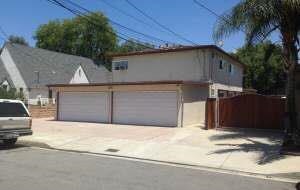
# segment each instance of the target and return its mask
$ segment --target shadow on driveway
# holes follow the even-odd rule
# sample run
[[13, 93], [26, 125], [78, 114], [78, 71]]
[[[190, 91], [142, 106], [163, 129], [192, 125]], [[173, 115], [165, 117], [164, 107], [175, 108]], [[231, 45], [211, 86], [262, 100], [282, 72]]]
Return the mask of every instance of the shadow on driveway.
[[[211, 152], [210, 154], [221, 154], [235, 152], [254, 152], [258, 153], [257, 164], [262, 165], [270, 163], [274, 161], [279, 160], [285, 158], [285, 156], [280, 154], [281, 147], [283, 135], [281, 132], [267, 131], [262, 131], [246, 129], [237, 130], [233, 130], [227, 131], [226, 132], [211, 136], [209, 139], [212, 141], [219, 141], [226, 140], [226, 143], [218, 143], [214, 145], [220, 146], [224, 146], [222, 149]], [[232, 142], [228, 143], [232, 138]], [[242, 140], [240, 142], [235, 140]]]

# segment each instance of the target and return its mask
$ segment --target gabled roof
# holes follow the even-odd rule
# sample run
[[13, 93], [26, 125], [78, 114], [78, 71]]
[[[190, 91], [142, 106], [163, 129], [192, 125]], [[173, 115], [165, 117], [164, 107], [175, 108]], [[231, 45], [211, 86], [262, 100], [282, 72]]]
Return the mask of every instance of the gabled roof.
[[[11, 56], [22, 76], [25, 82], [28, 87], [34, 87], [38, 85], [46, 85], [60, 83], [69, 83], [75, 72], [77, 68], [81, 65], [87, 75], [90, 82], [107, 82], [106, 72], [110, 72], [103, 66], [99, 66], [95, 65], [94, 61], [88, 58], [61, 53], [56, 52], [38, 48], [34, 48], [18, 44], [6, 43], [4, 48], [7, 48]], [[39, 84], [37, 84], [37, 71], [39, 74]]]
[[178, 52], [194, 50], [205, 49], [213, 49], [219, 52], [224, 54], [229, 57], [233, 60], [240, 64], [243, 67], [245, 67], [245, 64], [240, 61], [236, 58], [231, 55], [222, 49], [215, 45], [199, 45], [195, 46], [185, 46], [173, 47], [158, 49], [149, 49], [141, 51], [132, 52], [126, 53], [120, 53], [110, 55], [113, 57], [117, 57], [134, 56], [139, 55], [154, 54], [165, 53]]
[[10, 87], [14, 88], [13, 82], [12, 82], [10, 77], [5, 67], [4, 66], [3, 61], [2, 63], [2, 59], [0, 59], [0, 85], [5, 81], [7, 80], [10, 86]]

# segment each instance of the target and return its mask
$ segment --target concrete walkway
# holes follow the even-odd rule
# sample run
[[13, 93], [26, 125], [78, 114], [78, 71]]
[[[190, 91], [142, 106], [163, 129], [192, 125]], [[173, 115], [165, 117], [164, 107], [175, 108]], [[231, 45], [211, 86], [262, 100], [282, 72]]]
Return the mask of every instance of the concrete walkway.
[[37, 142], [46, 144], [53, 148], [70, 150], [83, 151], [95, 153], [108, 154], [146, 159], [195, 165], [255, 173], [271, 175], [299, 174], [300, 170], [300, 157], [292, 156], [283, 156], [279, 154], [280, 146], [282, 139], [282, 135], [274, 132], [250, 131], [231, 131], [205, 130], [198, 128], [170, 128], [103, 124], [72, 122], [53, 121], [50, 119], [34, 119], [33, 126], [34, 135], [20, 138], [21, 142]]

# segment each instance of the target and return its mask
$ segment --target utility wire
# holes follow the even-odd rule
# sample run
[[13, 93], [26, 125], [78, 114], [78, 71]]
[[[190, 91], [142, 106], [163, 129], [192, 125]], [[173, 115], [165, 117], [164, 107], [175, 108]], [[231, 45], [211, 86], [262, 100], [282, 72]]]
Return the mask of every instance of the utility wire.
[[226, 19], [223, 21], [228, 22], [226, 21], [230, 22], [228, 20], [221, 16], [211, 9], [206, 6], [202, 3], [197, 1], [198, 0], [193, 0], [195, 4], [196, 4], [209, 12], [213, 15], [219, 18], [224, 19]]
[[[199, 6], [211, 13], [213, 15], [220, 19], [229, 24], [232, 24], [232, 22], [227, 18], [223, 16], [222, 16], [211, 9], [204, 4], [200, 2], [197, 0], [193, 0], [194, 3]], [[244, 29], [240, 28], [239, 29], [240, 31], [247, 35], [247, 33]], [[259, 35], [263, 36], [262, 34]]]
[[[114, 25], [118, 26], [124, 29], [137, 34], [140, 35], [141, 35], [149, 39], [150, 39], [164, 43], [172, 43], [172, 42], [161, 39], [154, 36], [143, 33], [135, 30], [123, 25], [108, 18], [108, 21]], [[72, 1], [70, 0], [62, 0], [66, 2], [67, 2], [72, 5], [88, 13], [93, 13], [93, 12]], [[58, 2], [58, 0], [54, 0], [52, 1]]]
[[[4, 37], [5, 40], [6, 42], [6, 38], [8, 41], [9, 36], [8, 35], [3, 29], [0, 25], [0, 31]], [[2, 38], [3, 40], [3, 37], [1, 37]]]
[[128, 3], [128, 4], [139, 12], [146, 17], [161, 27], [165, 30], [171, 33], [175, 36], [181, 39], [182, 40], [194, 45], [198, 45], [198, 44], [186, 38], [172, 30], [166, 26], [162, 24], [152, 17], [139, 8], [131, 2], [128, 0], [125, 1]]
[[[66, 6], [60, 2], [55, 0], [46, 0], [49, 2], [55, 5], [63, 8], [67, 10], [73, 14], [82, 18], [86, 20], [96, 26], [102, 28], [102, 26], [92, 20], [91, 19], [90, 17], [77, 10], [74, 10]], [[108, 32], [117, 36], [117, 37], [126, 41], [130, 39], [134, 39], [127, 35], [120, 32], [117, 32], [117, 34], [109, 30], [105, 30]], [[141, 41], [139, 42], [134, 42], [146, 48], [154, 49], [152, 48], [154, 47], [147, 46], [145, 42], [140, 43]], [[124, 36], [126, 37], [123, 37]]]
[[166, 32], [166, 31], [152, 25], [151, 25], [148, 23], [139, 18], [132, 15], [121, 9], [116, 6], [115, 6], [106, 0], [98, 0], [102, 2], [113, 9], [117, 10], [117, 11], [126, 16], [133, 19], [134, 20], [152, 29], [154, 28], [160, 31], [161, 32]]

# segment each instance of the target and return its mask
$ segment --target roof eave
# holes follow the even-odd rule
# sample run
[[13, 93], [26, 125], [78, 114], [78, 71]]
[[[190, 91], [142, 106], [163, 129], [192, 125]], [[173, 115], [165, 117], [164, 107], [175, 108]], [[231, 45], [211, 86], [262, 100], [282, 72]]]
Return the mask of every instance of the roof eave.
[[55, 87], [77, 87], [94, 86], [108, 86], [127, 85], [152, 85], [171, 84], [176, 84], [181, 85], [179, 84], [186, 85], [200, 85], [207, 86], [211, 84], [211, 82], [206, 82], [188, 81], [143, 81], [139, 82], [122, 82], [104, 83], [92, 83], [86, 84], [88, 83], [72, 84], [51, 84], [46, 86], [50, 88]]
[[215, 45], [201, 45], [197, 46], [191, 46], [169, 49], [158, 49], [147, 51], [140, 51], [125, 53], [112, 54], [110, 55], [112, 58], [121, 57], [138, 56], [142, 55], [157, 54], [167, 53], [176, 52], [188, 51], [192, 50], [207, 49], [214, 49], [224, 54], [230, 58], [231, 59], [240, 64], [243, 68], [244, 70], [246, 67], [246, 65], [236, 58], [225, 51], [219, 47]]

